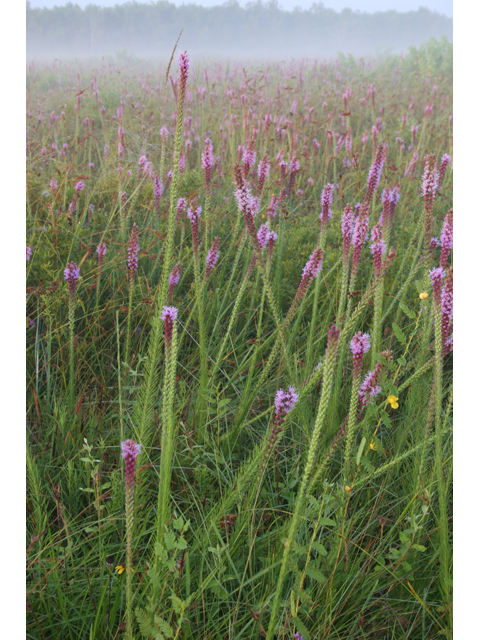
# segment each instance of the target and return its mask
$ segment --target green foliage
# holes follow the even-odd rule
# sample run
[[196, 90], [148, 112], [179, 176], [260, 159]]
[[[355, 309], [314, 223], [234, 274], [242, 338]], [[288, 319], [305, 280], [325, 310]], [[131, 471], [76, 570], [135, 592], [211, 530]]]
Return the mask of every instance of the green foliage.
[[[379, 61], [342, 56], [326, 62], [247, 63], [222, 67], [193, 58], [181, 141], [187, 162], [179, 177], [178, 196], [207, 203], [201, 159], [204, 137], [211, 137], [214, 148], [209, 222], [211, 237], [220, 237], [220, 256], [209, 278], [205, 281], [205, 217], [201, 217], [199, 267], [195, 283], [190, 221], [184, 212], [173, 226], [171, 260], [183, 269], [168, 304], [179, 308], [176, 357], [167, 361], [158, 306], [167, 271], [165, 262], [171, 188], [166, 173], [172, 169], [174, 116], [177, 106], [166, 66], [119, 56], [86, 64], [31, 65], [27, 75], [27, 244], [33, 251], [27, 266], [27, 635], [32, 638], [119, 638], [124, 632], [126, 570], [124, 477], [119, 441], [136, 435], [143, 415], [149, 428], [136, 474], [131, 574], [135, 638], [231, 638], [260, 640], [270, 629], [279, 640], [299, 633], [306, 638], [407, 638], [449, 637], [451, 588], [452, 358], [436, 359], [432, 290], [423, 280], [423, 198], [418, 192], [425, 153], [451, 153], [451, 46], [445, 41]], [[389, 244], [398, 254], [383, 281], [381, 313], [377, 313], [378, 353], [365, 359], [359, 382], [370, 368], [380, 364], [379, 391], [363, 411], [352, 393], [352, 359], [348, 344], [355, 332], [372, 332], [375, 310], [372, 257], [367, 245], [362, 251], [356, 285], [339, 312], [343, 276], [341, 218], [345, 205], [362, 200], [373, 153], [371, 129], [382, 118], [377, 141], [389, 142], [388, 157], [370, 215], [370, 228], [379, 221], [382, 188], [398, 183], [400, 192]], [[279, 236], [269, 260], [263, 251], [263, 269], [252, 263], [253, 247], [235, 202], [232, 169], [248, 140], [255, 140], [258, 161], [266, 152], [272, 164], [255, 219], [256, 228], [267, 221], [271, 196], [288, 187], [274, 158], [297, 156], [301, 164], [294, 188], [269, 225]], [[336, 182], [322, 271], [288, 317], [305, 264], [319, 240], [322, 186]], [[63, 270], [71, 259], [82, 267], [76, 294], [74, 337], [74, 407], [69, 405], [69, 313]], [[266, 444], [275, 420], [275, 394], [291, 385], [300, 395], [267, 456]], [[169, 129], [163, 161], [164, 194], [156, 203], [152, 178], [139, 171], [139, 157], [145, 153], [155, 175], [160, 172], [160, 127], [165, 124]], [[439, 235], [452, 198], [452, 172], [449, 166], [433, 208], [432, 235]], [[138, 271], [130, 298], [126, 272], [126, 235], [134, 222], [140, 229]], [[331, 324], [342, 330], [335, 365], [324, 354]], [[342, 134], [352, 129], [352, 153], [330, 147], [330, 130]], [[117, 108], [122, 99], [125, 153], [119, 173]], [[346, 448], [344, 427], [352, 397], [348, 483], [343, 478]], [[85, 182], [74, 216], [69, 209], [78, 179]], [[109, 246], [100, 271], [96, 248], [101, 241]], [[153, 382], [147, 406], [142, 389], [150, 376]], [[158, 541], [159, 500], [166, 507]], [[420, 155], [415, 169], [404, 175], [415, 151]], [[253, 191], [258, 187], [256, 167], [248, 175]], [[202, 303], [204, 336], [201, 342], [198, 298]], [[348, 117], [342, 95], [351, 87]], [[130, 342], [130, 362], [123, 363], [127, 338]], [[167, 463], [159, 494], [162, 454]], [[435, 104], [428, 119], [423, 112], [426, 102]], [[128, 194], [121, 215], [118, 193]], [[397, 409], [387, 401], [388, 395], [399, 397]], [[375, 107], [367, 89], [375, 83]], [[440, 249], [433, 250], [432, 264], [438, 264]], [[176, 83], [175, 61], [168, 73]], [[420, 127], [414, 144], [411, 125]], [[207, 374], [201, 382], [202, 357]], [[288, 562], [282, 563], [289, 539]]]

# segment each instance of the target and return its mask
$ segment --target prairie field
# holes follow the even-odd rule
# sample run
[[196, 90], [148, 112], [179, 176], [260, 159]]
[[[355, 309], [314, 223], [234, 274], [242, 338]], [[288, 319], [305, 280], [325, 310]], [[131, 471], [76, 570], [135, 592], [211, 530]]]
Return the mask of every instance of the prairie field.
[[361, 58], [340, 54], [331, 59], [251, 60], [196, 59], [179, 46], [168, 61], [145, 61], [126, 54], [96, 59], [27, 64], [26, 146], [27, 544], [27, 637], [36, 639], [355, 640], [452, 639], [452, 557], [453, 151], [452, 44], [434, 39], [404, 54]]

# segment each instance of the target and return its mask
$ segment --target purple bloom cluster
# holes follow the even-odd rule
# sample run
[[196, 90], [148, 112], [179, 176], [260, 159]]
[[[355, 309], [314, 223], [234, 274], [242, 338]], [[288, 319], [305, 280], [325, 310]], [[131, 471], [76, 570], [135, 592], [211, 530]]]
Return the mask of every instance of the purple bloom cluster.
[[362, 248], [368, 234], [369, 226], [369, 221], [368, 217], [369, 209], [367, 206], [367, 209], [363, 209], [361, 214], [356, 219], [352, 240], [353, 249], [352, 266], [352, 277], [354, 278], [358, 270]]
[[169, 287], [167, 297], [168, 302], [172, 298], [175, 287], [178, 283], [180, 279], [182, 269], [179, 262], [177, 262], [171, 271], [169, 277]]
[[366, 406], [369, 402], [381, 392], [381, 387], [377, 384], [382, 368], [381, 363], [377, 363], [375, 368], [367, 373], [361, 385], [359, 392], [359, 401], [362, 408]]
[[382, 143], [378, 145], [374, 161], [369, 171], [367, 183], [367, 190], [365, 198], [365, 204], [369, 204], [374, 194], [378, 188], [384, 164], [387, 156], [388, 146]]
[[449, 155], [445, 153], [442, 157], [438, 173], [438, 188], [440, 189], [442, 185], [445, 173], [447, 168], [451, 161], [451, 157]]
[[121, 443], [122, 456], [125, 461], [125, 484], [127, 489], [132, 489], [134, 485], [135, 473], [136, 459], [141, 452], [141, 445], [136, 443], [133, 440], [129, 439]]
[[258, 243], [263, 250], [267, 245], [270, 253], [276, 240], [278, 236], [274, 231], [269, 228], [268, 224], [262, 224], [259, 229], [257, 235]]
[[288, 188], [287, 189], [287, 195], [290, 195], [294, 190], [296, 177], [300, 170], [300, 163], [297, 157], [293, 155], [290, 160], [288, 167], [290, 172]]
[[441, 234], [441, 243], [442, 247], [440, 261], [440, 267], [446, 268], [449, 255], [453, 247], [453, 209], [450, 209], [447, 214], [445, 218], [444, 223]]
[[164, 321], [164, 328], [165, 342], [167, 346], [171, 345], [174, 324], [177, 318], [178, 314], [178, 308], [171, 306], [164, 306], [161, 313], [160, 319]]
[[257, 185], [257, 195], [260, 196], [263, 190], [265, 182], [268, 176], [270, 168], [270, 164], [266, 153], [260, 162], [259, 162], [257, 174], [258, 178]]
[[32, 252], [31, 248], [27, 246], [26, 247], [26, 261], [28, 261], [30, 259]]
[[256, 160], [256, 152], [254, 149], [254, 141], [252, 140], [243, 151], [242, 158], [244, 165], [244, 177], [247, 177], [251, 168], [254, 164]]
[[453, 348], [453, 335], [452, 330], [453, 308], [453, 270], [450, 269], [447, 275], [446, 281], [441, 296], [442, 333], [442, 350], [444, 355]]
[[353, 357], [354, 364], [353, 375], [354, 377], [360, 373], [364, 355], [369, 351], [370, 347], [370, 335], [367, 333], [362, 334], [360, 331], [356, 334], [355, 334], [350, 342], [350, 349], [352, 353]]
[[182, 95], [184, 95], [186, 87], [187, 80], [190, 63], [189, 57], [186, 51], [184, 52], [180, 52], [178, 60], [179, 64], [180, 72], [180, 91]]
[[176, 209], [176, 222], [177, 224], [179, 220], [182, 214], [183, 214], [187, 207], [187, 199], [184, 197], [180, 197], [177, 202]]
[[204, 172], [206, 185], [209, 186], [211, 182], [211, 174], [214, 164], [213, 145], [209, 137], [207, 137], [204, 142], [204, 150], [202, 154], [202, 165]]
[[435, 303], [440, 305], [441, 301], [441, 295], [442, 281], [445, 276], [445, 272], [444, 268], [440, 267], [436, 267], [429, 271], [431, 281], [433, 289]]
[[390, 229], [392, 225], [395, 209], [399, 201], [400, 197], [400, 190], [398, 186], [388, 187], [382, 191], [382, 196], [383, 210], [379, 221], [382, 226], [385, 225]]
[[432, 251], [436, 248], [441, 245], [441, 241], [436, 237], [431, 237], [429, 244], [430, 251]]
[[300, 287], [303, 285], [308, 286], [314, 278], [316, 278], [320, 272], [322, 266], [323, 256], [323, 251], [317, 247], [312, 253], [302, 271], [302, 279]]
[[187, 211], [187, 215], [191, 222], [192, 230], [193, 250], [195, 254], [198, 252], [198, 243], [199, 221], [202, 209], [198, 204], [198, 203], [195, 199], [191, 204], [190, 208]]
[[279, 434], [282, 430], [282, 426], [285, 421], [286, 417], [293, 409], [300, 396], [291, 385], [288, 390], [279, 389], [276, 394], [274, 403], [275, 405], [275, 416], [272, 430], [267, 442], [265, 453], [265, 458], [267, 457], [270, 450], [275, 444]]
[[106, 255], [107, 249], [107, 245], [103, 242], [101, 242], [97, 247], [96, 251], [98, 255], [99, 259], [99, 260], [104, 258], [103, 257]]
[[341, 224], [343, 240], [343, 259], [345, 263], [348, 262], [349, 253], [354, 229], [355, 225], [355, 213], [353, 209], [350, 204], [347, 204], [343, 213], [342, 218]]
[[138, 230], [137, 226], [134, 222], [132, 229], [127, 248], [128, 277], [130, 285], [132, 285], [135, 279], [138, 263], [138, 254], [140, 249], [139, 245], [139, 241]]
[[79, 196], [81, 191], [84, 189], [85, 185], [82, 181], [78, 181], [75, 185], [75, 189], [77, 196]]
[[160, 176], [155, 176], [154, 181], [154, 195], [155, 203], [156, 207], [158, 207], [160, 199], [163, 193], [164, 189]]
[[321, 223], [321, 227], [325, 228], [328, 221], [332, 217], [332, 212], [330, 206], [333, 200], [333, 196], [334, 186], [332, 183], [328, 183], [324, 188], [322, 192], [321, 199], [322, 212], [320, 217]]
[[80, 268], [75, 262], [71, 261], [67, 266], [64, 271], [64, 279], [68, 281], [69, 295], [72, 300], [75, 296], [77, 281], [80, 276]]
[[205, 277], [208, 278], [210, 274], [214, 269], [218, 259], [219, 255], [219, 251], [220, 237], [216, 236], [207, 254], [206, 261], [206, 268]]

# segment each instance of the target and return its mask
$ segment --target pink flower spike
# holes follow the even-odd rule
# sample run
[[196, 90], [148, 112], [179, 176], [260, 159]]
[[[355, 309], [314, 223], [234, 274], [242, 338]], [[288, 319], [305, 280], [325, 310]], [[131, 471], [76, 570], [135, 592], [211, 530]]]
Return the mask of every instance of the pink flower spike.
[[64, 278], [68, 281], [69, 294], [71, 300], [75, 297], [77, 282], [80, 276], [80, 267], [73, 261], [68, 264], [64, 271]]
[[178, 314], [178, 308], [171, 306], [164, 306], [160, 316], [164, 323], [164, 328], [165, 342], [167, 347], [170, 347], [172, 339], [173, 331], [174, 324], [177, 318]]
[[449, 255], [453, 247], [453, 209], [450, 209], [447, 214], [445, 218], [440, 238], [442, 247], [440, 261], [440, 267], [446, 268]]
[[332, 212], [330, 206], [333, 200], [333, 196], [334, 186], [332, 183], [328, 183], [324, 188], [322, 192], [321, 199], [322, 211], [320, 219], [321, 219], [321, 227], [325, 228], [328, 221], [332, 217]]
[[181, 274], [182, 270], [180, 265], [181, 264], [177, 262], [170, 273], [169, 278], [169, 287], [167, 297], [167, 301], [170, 301], [173, 295], [174, 290], [180, 279]]
[[78, 181], [75, 186], [75, 190], [77, 194], [78, 197], [80, 193], [83, 189], [84, 189], [85, 185], [82, 181]]
[[279, 389], [276, 394], [274, 403], [276, 408], [276, 416], [285, 418], [293, 409], [295, 405], [299, 398], [299, 396], [296, 392], [293, 386], [290, 386], [287, 392], [282, 389]]
[[136, 224], [134, 222], [132, 229], [130, 237], [127, 248], [128, 278], [130, 285], [133, 285], [135, 279], [138, 263], [138, 255], [140, 248], [139, 244], [138, 229]]
[[363, 334], [359, 331], [352, 339], [350, 342], [350, 349], [352, 353], [354, 365], [353, 370], [353, 375], [354, 377], [359, 374], [361, 369], [364, 355], [369, 351], [370, 347], [370, 336], [367, 332]]
[[436, 304], [441, 304], [441, 297], [442, 281], [445, 276], [445, 271], [442, 267], [438, 267], [430, 270], [429, 272], [434, 294], [434, 300]]
[[214, 269], [219, 256], [219, 248], [220, 240], [218, 236], [216, 236], [207, 254], [206, 261], [206, 268], [205, 277], [208, 278], [210, 274]]
[[125, 461], [125, 484], [127, 489], [133, 489], [135, 480], [135, 473], [136, 459], [141, 452], [141, 445], [134, 442], [134, 441], [130, 439], [121, 443], [122, 456]]
[[107, 251], [107, 245], [103, 242], [101, 242], [97, 247], [96, 251], [99, 257], [99, 259], [104, 257]]
[[30, 247], [26, 246], [26, 260], [27, 262], [30, 258], [32, 254], [32, 251]]

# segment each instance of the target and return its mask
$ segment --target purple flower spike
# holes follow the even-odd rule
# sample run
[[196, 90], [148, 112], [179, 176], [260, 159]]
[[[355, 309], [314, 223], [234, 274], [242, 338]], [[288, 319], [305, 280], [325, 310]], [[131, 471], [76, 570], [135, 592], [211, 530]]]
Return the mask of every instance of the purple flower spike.
[[169, 286], [167, 298], [168, 302], [172, 298], [174, 289], [179, 282], [182, 270], [180, 265], [181, 264], [177, 262], [173, 268], [169, 276]]
[[178, 308], [171, 306], [164, 306], [161, 314], [161, 318], [164, 322], [164, 327], [165, 343], [168, 348], [171, 344], [174, 324], [177, 318], [178, 314]]
[[77, 281], [80, 276], [80, 267], [73, 261], [68, 264], [64, 271], [64, 279], [68, 281], [69, 295], [71, 300], [73, 300], [75, 296]]
[[449, 255], [453, 247], [453, 209], [450, 209], [447, 214], [445, 218], [444, 223], [441, 234], [441, 243], [442, 247], [440, 261], [440, 267], [446, 268]]
[[133, 488], [135, 479], [135, 473], [136, 459], [141, 451], [141, 445], [136, 443], [133, 440], [129, 439], [121, 443], [122, 456], [125, 461], [125, 482], [126, 488], [130, 489]]
[[293, 409], [300, 396], [291, 385], [288, 390], [279, 389], [276, 394], [274, 403], [275, 405], [275, 417], [271, 432], [267, 442], [265, 453], [265, 459], [266, 459], [271, 448], [274, 446], [279, 434], [282, 430], [282, 426], [286, 419], [286, 417]]
[[332, 217], [332, 212], [330, 206], [333, 200], [333, 196], [334, 186], [332, 183], [328, 183], [323, 189], [321, 198], [322, 212], [320, 217], [322, 230], [325, 229], [328, 221]]
[[198, 204], [198, 203], [195, 199], [191, 204], [191, 205], [187, 212], [187, 215], [191, 222], [192, 230], [193, 250], [195, 254], [198, 252], [198, 241], [199, 221], [202, 209]]
[[444, 154], [442, 157], [438, 173], [438, 188], [440, 189], [442, 185], [445, 173], [447, 168], [451, 161], [451, 157], [447, 154]]
[[209, 187], [211, 183], [211, 175], [214, 164], [213, 144], [208, 136], [205, 140], [204, 150], [202, 154], [202, 167], [204, 171], [206, 185]]
[[382, 366], [381, 363], [377, 363], [375, 369], [368, 372], [365, 377], [359, 391], [359, 399], [361, 407], [365, 407], [375, 397], [381, 392], [381, 387], [377, 383], [382, 370]]
[[434, 300], [436, 304], [441, 304], [441, 297], [442, 281], [445, 276], [445, 271], [442, 267], [438, 267], [430, 270], [429, 272], [434, 294]]
[[219, 256], [219, 248], [220, 240], [218, 236], [216, 236], [207, 254], [206, 261], [206, 268], [205, 277], [208, 278], [210, 274], [214, 269]]
[[350, 349], [352, 353], [354, 362], [354, 368], [353, 373], [354, 377], [360, 372], [363, 360], [364, 355], [369, 351], [370, 347], [370, 336], [367, 332], [363, 334], [359, 331], [352, 339], [350, 342]]
[[268, 176], [270, 168], [270, 164], [266, 153], [259, 163], [257, 176], [258, 174], [257, 189], [257, 195], [260, 196], [263, 190], [265, 182]]
[[354, 211], [350, 204], [346, 205], [342, 218], [341, 224], [343, 240], [343, 259], [346, 264], [348, 262], [349, 254], [352, 238], [353, 233], [355, 225], [355, 216]]
[[27, 246], [26, 247], [26, 261], [28, 261], [30, 259], [32, 252], [31, 248]]
[[384, 164], [387, 156], [388, 148], [387, 144], [379, 144], [376, 151], [375, 159], [369, 171], [367, 183], [367, 190], [365, 198], [365, 205], [370, 203], [374, 193], [375, 193], [378, 188]]
[[442, 354], [443, 356], [453, 348], [453, 329], [452, 325], [453, 313], [453, 271], [451, 268], [447, 274], [447, 278], [441, 295], [442, 336]]
[[163, 184], [160, 177], [159, 176], [155, 176], [154, 181], [154, 193], [155, 205], [158, 210], [159, 202], [160, 200], [164, 190]]
[[80, 181], [75, 184], [75, 190], [78, 197], [80, 193], [83, 189], [84, 189], [85, 185], [82, 181]]
[[139, 244], [138, 229], [136, 224], [134, 222], [127, 248], [128, 276], [130, 285], [133, 285], [135, 279], [138, 263], [138, 254], [140, 249]]
[[101, 242], [97, 247], [97, 249], [96, 250], [99, 257], [99, 259], [104, 257], [106, 255], [107, 249], [107, 245], [103, 242]]

